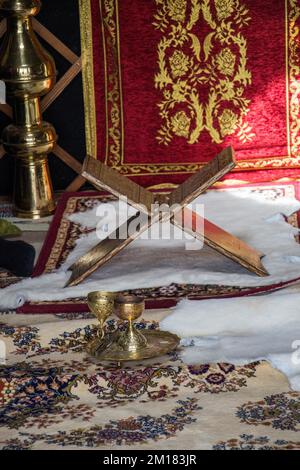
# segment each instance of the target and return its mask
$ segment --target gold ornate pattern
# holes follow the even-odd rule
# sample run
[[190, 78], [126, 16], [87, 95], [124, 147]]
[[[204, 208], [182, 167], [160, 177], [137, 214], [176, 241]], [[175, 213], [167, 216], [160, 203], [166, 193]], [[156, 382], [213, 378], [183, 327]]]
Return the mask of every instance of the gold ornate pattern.
[[[158, 164], [148, 163], [127, 164], [124, 160], [123, 149], [124, 130], [123, 123], [123, 111], [121, 90], [120, 43], [120, 34], [118, 20], [118, 0], [100, 0], [103, 24], [107, 31], [114, 32], [113, 40], [105, 42], [106, 61], [105, 65], [107, 83], [113, 84], [110, 94], [106, 94], [107, 109], [106, 118], [108, 135], [118, 139], [119, 144], [107, 144], [105, 161], [124, 174], [132, 176], [186, 174], [198, 171], [204, 165], [200, 163], [162, 163]], [[236, 171], [244, 170], [248, 171], [262, 169], [298, 168], [300, 164], [300, 122], [298, 117], [300, 112], [300, 85], [298, 78], [300, 71], [299, 39], [300, 35], [299, 28], [300, 8], [297, 0], [285, 0], [286, 14], [286, 62], [287, 98], [288, 156], [282, 156], [262, 157], [258, 159], [239, 160]], [[97, 139], [96, 120], [95, 114], [90, 111], [95, 108], [95, 98], [92, 92], [88, 93], [85, 88], [85, 102], [87, 125], [87, 149], [91, 149], [90, 153], [96, 158], [97, 154], [96, 143]], [[82, 46], [83, 52], [92, 57], [91, 24], [91, 16], [87, 14], [86, 1], [80, 0], [80, 7], [82, 19], [81, 24]], [[201, 4], [215, 2], [217, 21], [226, 21], [226, 15], [230, 14], [234, 4], [229, 0], [203, 0]], [[186, 10], [183, 5], [191, 4], [192, 0], [169, 0], [169, 11], [177, 21], [186, 16]], [[218, 125], [223, 134], [229, 131], [233, 115], [227, 111], [219, 120]], [[174, 128], [187, 136], [187, 119], [183, 119], [183, 113], [173, 121]], [[86, 81], [93, 84], [92, 66], [85, 68]], [[109, 57], [113, 57], [117, 60], [114, 70], [109, 71], [107, 65]], [[196, 40], [190, 44], [197, 50]], [[173, 67], [179, 59], [174, 56]], [[110, 107], [114, 112], [108, 111], [108, 103], [110, 99]], [[109, 18], [104, 16], [105, 11], [110, 14]], [[231, 72], [230, 65], [225, 70]], [[222, 54], [229, 58], [228, 54]], [[114, 77], [118, 76], [118, 81]], [[183, 134], [181, 137], [186, 138]]]
[[299, 79], [300, 69], [300, 61], [299, 54], [300, 56], [299, 37], [299, 28], [300, 8], [298, 0], [290, 0], [290, 9], [287, 13], [289, 22], [288, 62], [289, 80], [290, 85], [289, 89], [290, 95], [290, 109], [291, 123], [290, 127], [291, 139], [291, 155], [299, 160], [300, 158], [300, 121], [299, 117], [300, 113], [300, 83]]
[[106, 157], [105, 161], [113, 167], [117, 168], [123, 159], [123, 144], [122, 140], [124, 131], [123, 120], [122, 88], [120, 66], [119, 36], [118, 17], [118, 0], [105, 0], [104, 2], [100, 0], [100, 8], [103, 21], [103, 40], [106, 74], [105, 72], [106, 104]]
[[66, 206], [65, 216], [61, 219], [60, 224], [58, 231], [58, 235], [56, 239], [48, 259], [45, 268], [45, 272], [50, 272], [54, 270], [57, 266], [57, 257], [61, 255], [62, 247], [67, 241], [69, 233], [69, 228], [71, 223], [68, 219], [68, 215], [71, 215], [76, 209], [76, 198], [69, 198], [67, 202], [67, 208]]
[[85, 122], [86, 144], [86, 150], [89, 155], [97, 155], [97, 139], [96, 118], [95, 97], [94, 82], [93, 59], [93, 45], [91, 31], [85, 25], [91, 25], [91, 4], [85, 0], [79, 0], [80, 16], [81, 39], [82, 55], [82, 78], [83, 82]]
[[86, 229], [77, 224], [73, 223], [69, 220], [69, 216], [77, 212], [84, 212], [88, 209], [90, 209], [101, 200], [105, 202], [114, 200], [113, 196], [107, 195], [106, 196], [100, 195], [90, 195], [86, 198], [81, 196], [73, 196], [68, 198], [66, 204], [63, 216], [60, 221], [56, 238], [46, 263], [44, 270], [45, 274], [51, 272], [58, 268], [66, 259], [70, 252], [74, 247], [78, 238], [83, 234], [91, 231], [90, 229]]
[[[205, 129], [214, 143], [221, 143], [226, 136], [236, 133], [242, 144], [251, 141], [255, 135], [245, 119], [249, 110], [250, 100], [245, 97], [246, 87], [252, 83], [252, 74], [247, 68], [247, 42], [241, 31], [250, 23], [249, 10], [238, 0], [190, 0], [155, 0], [157, 8], [154, 18], [153, 26], [163, 34], [158, 46], [158, 63], [159, 71], [155, 76], [155, 87], [162, 93], [162, 99], [158, 106], [162, 124], [158, 132], [157, 139], [160, 144], [169, 145], [175, 136], [182, 137], [190, 144], [196, 144]], [[200, 21], [208, 26], [208, 31], [202, 42], [199, 38], [196, 29]], [[208, 90], [207, 101], [203, 103], [202, 89]]]

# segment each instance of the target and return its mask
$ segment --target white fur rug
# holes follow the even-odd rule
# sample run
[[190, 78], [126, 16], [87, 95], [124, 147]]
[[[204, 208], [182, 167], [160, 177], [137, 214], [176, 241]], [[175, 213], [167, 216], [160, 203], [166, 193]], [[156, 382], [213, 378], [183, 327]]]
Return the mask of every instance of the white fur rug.
[[[266, 254], [263, 263], [271, 275], [266, 278], [260, 278], [248, 272], [243, 268], [208, 248], [194, 251], [185, 250], [186, 240], [156, 240], [138, 239], [83, 283], [76, 287], [65, 289], [63, 287], [70, 275], [68, 268], [80, 255], [99, 242], [95, 232], [81, 238], [63, 266], [57, 271], [37, 278], [24, 280], [17, 284], [7, 287], [0, 292], [0, 310], [16, 309], [27, 301], [47, 301], [86, 296], [88, 292], [95, 290], [110, 290], [115, 291], [138, 288], [166, 286], [172, 283], [233, 285], [244, 286], [252, 286], [267, 285], [300, 277], [300, 246], [295, 240], [294, 236], [298, 231], [286, 222], [283, 215], [289, 215], [300, 209], [300, 203], [292, 198], [272, 198], [269, 194], [253, 192], [248, 188], [235, 190], [219, 191], [211, 191], [197, 199], [195, 202], [204, 204], [206, 218], [219, 225]], [[96, 214], [96, 208], [87, 212], [75, 214], [70, 218], [75, 222], [95, 228], [101, 219]], [[126, 217], [127, 207], [124, 203], [120, 209], [122, 221]], [[103, 239], [108, 233], [100, 230]], [[114, 226], [109, 224], [109, 229], [113, 230]]]
[[181, 356], [184, 362], [191, 364], [219, 363], [223, 362], [241, 365], [265, 359], [287, 376], [292, 389], [300, 391], [300, 293], [295, 288], [283, 290], [272, 294], [262, 296], [214, 300], [192, 301], [183, 300], [170, 315], [163, 320], [160, 325], [161, 329], [168, 330], [183, 338], [181, 343], [184, 347]]

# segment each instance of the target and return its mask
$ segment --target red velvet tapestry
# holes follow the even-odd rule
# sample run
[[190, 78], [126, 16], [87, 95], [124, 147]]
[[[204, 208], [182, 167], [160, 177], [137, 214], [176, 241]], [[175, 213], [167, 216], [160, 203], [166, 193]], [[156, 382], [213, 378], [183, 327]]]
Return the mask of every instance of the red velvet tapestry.
[[279, 178], [285, 176], [300, 177], [300, 0], [80, 0], [81, 27], [84, 73], [83, 77], [85, 100], [87, 152], [142, 184], [147, 186], [182, 182], [226, 146], [231, 145], [236, 149], [238, 165], [230, 177], [253, 181]]

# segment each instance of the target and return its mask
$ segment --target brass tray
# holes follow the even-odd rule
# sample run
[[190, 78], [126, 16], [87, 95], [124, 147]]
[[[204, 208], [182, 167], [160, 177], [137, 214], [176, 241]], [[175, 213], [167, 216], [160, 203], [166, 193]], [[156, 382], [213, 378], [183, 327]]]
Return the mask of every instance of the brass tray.
[[87, 346], [87, 350], [89, 354], [93, 354], [95, 358], [107, 361], [123, 362], [128, 361], [136, 361], [165, 355], [175, 349], [179, 345], [180, 339], [178, 336], [169, 332], [157, 330], [147, 330], [143, 331], [143, 335], [147, 340], [147, 346], [136, 351], [130, 351], [121, 349], [115, 341], [111, 342], [105, 350], [101, 349], [96, 353], [94, 348]]

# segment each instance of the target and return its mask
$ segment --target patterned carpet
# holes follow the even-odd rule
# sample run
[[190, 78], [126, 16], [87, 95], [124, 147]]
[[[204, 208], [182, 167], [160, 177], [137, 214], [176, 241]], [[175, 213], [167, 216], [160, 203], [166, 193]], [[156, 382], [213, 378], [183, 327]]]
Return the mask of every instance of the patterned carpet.
[[[175, 352], [164, 358], [145, 361], [141, 364], [126, 364], [120, 369], [116, 365], [98, 362], [86, 355], [85, 346], [94, 332], [93, 320], [84, 314], [31, 316], [27, 315], [3, 314], [1, 318], [0, 334], [5, 343], [7, 362], [0, 367], [0, 448], [5, 449], [135, 449], [178, 449], [300, 449], [300, 393], [291, 392], [284, 377], [264, 362], [238, 367], [227, 364], [207, 364], [188, 367], [179, 360]], [[138, 324], [139, 329], [156, 328], [167, 311], [147, 311], [145, 319]], [[109, 330], [118, 327], [117, 320], [111, 319], [108, 325]]]
[[[300, 449], [300, 393], [292, 392], [285, 377], [265, 362], [236, 367], [230, 364], [203, 364], [190, 367], [180, 361], [176, 352], [160, 359], [143, 361], [139, 364], [126, 364], [120, 369], [115, 364], [99, 363], [86, 355], [85, 346], [95, 332], [94, 321], [92, 315], [78, 312], [66, 314], [23, 315], [12, 313], [2, 313], [0, 320], [0, 448], [21, 450], [52, 449], [94, 449], [159, 450], [212, 449], [221, 450], [244, 449]], [[276, 198], [285, 193], [298, 198], [298, 184], [288, 183], [272, 187], [253, 187], [254, 191], [266, 191], [269, 197]], [[143, 320], [137, 325], [141, 329], [158, 327], [168, 310], [146, 310]], [[6, 273], [0, 272], [1, 287], [18, 280]], [[120, 326], [113, 318], [108, 324], [109, 330]], [[298, 227], [298, 217], [296, 213], [289, 221]], [[76, 232], [76, 228], [68, 224], [69, 235]], [[62, 254], [59, 250], [54, 261], [59, 262]], [[40, 259], [46, 262], [52, 259], [49, 255]], [[170, 295], [174, 297], [174, 287], [170, 286]], [[47, 267], [42, 263], [39, 267], [43, 272]], [[73, 236], [69, 236], [69, 244], [74, 242]], [[65, 229], [56, 233], [66, 233]], [[55, 243], [50, 246], [54, 251]]]

